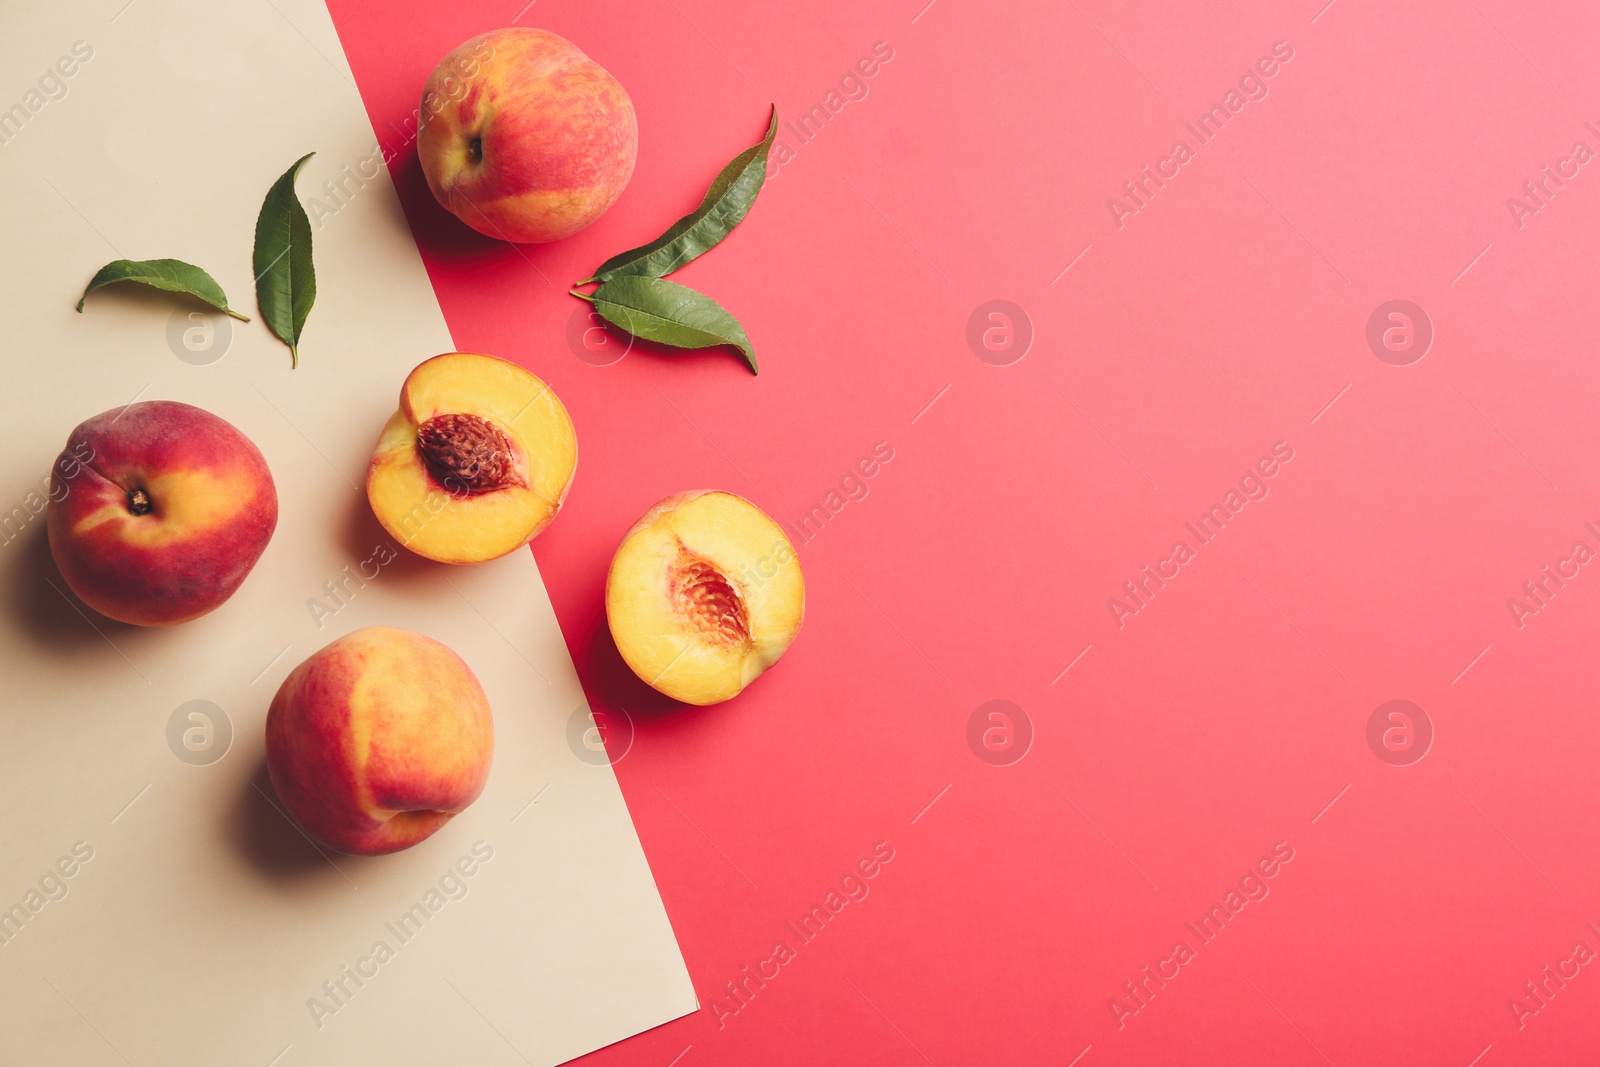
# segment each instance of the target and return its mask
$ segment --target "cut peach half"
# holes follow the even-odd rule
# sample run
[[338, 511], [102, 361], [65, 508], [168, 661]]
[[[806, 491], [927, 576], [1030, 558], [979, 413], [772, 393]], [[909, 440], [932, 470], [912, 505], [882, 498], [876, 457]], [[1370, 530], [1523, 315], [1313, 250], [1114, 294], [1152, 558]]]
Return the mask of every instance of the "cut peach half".
[[513, 363], [492, 356], [450, 352], [424, 361], [409, 374], [401, 389], [399, 408], [383, 429], [367, 474], [367, 494], [374, 513], [384, 528], [407, 548], [430, 559], [453, 564], [475, 563], [502, 556], [528, 543], [551, 522], [562, 505], [574, 473], [577, 456], [574, 428], [562, 403], [541, 379]]
[[796, 552], [781, 528], [749, 500], [723, 491], [694, 491], [669, 496], [652, 507], [625, 535], [611, 563], [606, 586], [606, 612], [611, 633], [626, 663], [642, 680], [663, 694], [686, 703], [706, 705], [732, 698], [779, 660], [798, 632], [804, 615], [804, 581]]

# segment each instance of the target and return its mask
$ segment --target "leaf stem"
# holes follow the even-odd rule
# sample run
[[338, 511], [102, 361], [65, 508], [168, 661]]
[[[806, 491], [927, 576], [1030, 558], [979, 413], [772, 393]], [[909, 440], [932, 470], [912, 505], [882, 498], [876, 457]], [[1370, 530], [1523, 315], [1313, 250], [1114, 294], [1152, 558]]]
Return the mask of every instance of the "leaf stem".
[[223, 308], [224, 312], [231, 317], [239, 321], [245, 322], [249, 322], [252, 320], [247, 316], [239, 313], [229, 308]]
[[591, 295], [583, 293], [575, 289], [571, 289], [568, 293], [591, 303], [594, 303], [594, 297]]

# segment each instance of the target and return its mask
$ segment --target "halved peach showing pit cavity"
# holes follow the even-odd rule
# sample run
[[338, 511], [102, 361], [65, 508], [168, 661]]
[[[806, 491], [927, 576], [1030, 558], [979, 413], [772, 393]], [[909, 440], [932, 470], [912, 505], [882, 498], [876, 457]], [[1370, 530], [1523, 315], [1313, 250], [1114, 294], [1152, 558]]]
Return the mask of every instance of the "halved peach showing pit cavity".
[[804, 582], [796, 551], [780, 527], [749, 500], [723, 491], [697, 491], [677, 494], [658, 502], [626, 533], [612, 561], [606, 584], [606, 612], [611, 633], [626, 663], [643, 681], [669, 697], [704, 706], [732, 698], [778, 661], [799, 631], [804, 613]]
[[369, 467], [366, 490], [375, 515], [387, 531], [413, 552], [445, 563], [469, 564], [502, 556], [528, 543], [556, 517], [570, 485], [577, 461], [576, 435], [566, 410], [545, 382], [517, 365], [489, 355], [450, 352], [424, 361], [409, 374], [401, 390], [399, 409], [386, 424]]

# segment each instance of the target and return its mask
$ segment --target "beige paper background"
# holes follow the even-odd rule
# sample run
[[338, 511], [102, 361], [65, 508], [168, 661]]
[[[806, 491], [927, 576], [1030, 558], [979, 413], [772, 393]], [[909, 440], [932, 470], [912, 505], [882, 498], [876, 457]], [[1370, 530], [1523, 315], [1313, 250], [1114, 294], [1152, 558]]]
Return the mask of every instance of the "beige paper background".
[[[0, 739], [0, 911], [18, 902], [81, 840], [94, 856], [0, 948], [0, 1062], [32, 1064], [555, 1064], [696, 1009], [694, 993], [614, 776], [593, 751], [583, 696], [532, 557], [525, 552], [478, 568], [448, 568], [401, 554], [320, 623], [308, 608], [386, 542], [359, 489], [371, 446], [411, 365], [453, 346], [385, 171], [315, 230], [319, 298], [306, 328], [298, 371], [258, 318], [249, 263], [255, 216], [268, 185], [298, 156], [316, 150], [299, 179], [303, 200], [374, 151], [375, 141], [326, 11], [314, 0], [110, 0], [82, 5], [6, 5], [0, 29], [0, 112], [19, 103], [79, 40], [94, 56], [0, 145], [0, 297], [6, 383], [0, 430]], [[281, 496], [279, 531], [241, 592], [213, 615], [171, 630], [136, 630], [84, 613], [61, 594], [36, 508], [49, 465], [77, 421], [137, 399], [183, 399], [237, 424], [267, 455]], [[480, 676], [496, 713], [497, 755], [485, 795], [432, 839], [400, 855], [369, 859], [321, 856], [269, 801], [261, 732], [269, 697], [294, 664], [338, 635], [377, 622], [417, 629], [456, 648]], [[178, 358], [168, 327], [230, 328], [220, 316], [189, 322], [193, 304], [149, 292], [100, 291], [81, 317], [71, 307], [94, 269], [118, 257], [181, 257], [209, 269], [253, 323], [234, 323], [225, 356], [202, 366]], [[231, 748], [210, 766], [188, 765], [168, 747], [167, 724], [175, 709], [194, 698], [215, 702], [233, 725]], [[494, 856], [404, 945], [387, 928], [481, 840]], [[319, 1029], [306, 1001], [383, 940], [394, 953]], [[535, 367], [560, 392], [560, 365]]]

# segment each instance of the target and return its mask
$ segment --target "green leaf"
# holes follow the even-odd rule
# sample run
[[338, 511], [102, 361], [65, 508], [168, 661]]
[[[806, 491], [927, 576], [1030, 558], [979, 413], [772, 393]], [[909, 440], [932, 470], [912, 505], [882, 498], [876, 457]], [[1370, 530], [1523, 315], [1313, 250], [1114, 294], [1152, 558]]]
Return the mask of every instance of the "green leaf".
[[203, 269], [177, 259], [160, 259], [141, 261], [120, 259], [105, 265], [94, 275], [77, 304], [77, 311], [82, 313], [87, 295], [100, 288], [120, 282], [134, 282], [164, 291], [186, 293], [239, 320], [249, 322], [249, 318], [231, 309], [220, 285]]
[[777, 130], [777, 113], [774, 105], [765, 139], [733, 159], [715, 179], [698, 208], [680, 219], [659, 237], [649, 243], [614, 256], [601, 265], [590, 278], [575, 284], [585, 284], [630, 275], [660, 277], [675, 271], [721, 242], [746, 215], [764, 183], [767, 158]]
[[294, 184], [299, 169], [315, 153], [308, 153], [291, 166], [269, 189], [257, 220], [253, 258], [258, 302], [265, 321], [272, 331], [290, 347], [293, 367], [298, 365], [298, 343], [316, 295], [315, 276], [312, 257], [312, 236], [309, 220], [295, 193]]
[[571, 290], [574, 295], [591, 302], [599, 314], [609, 322], [637, 337], [683, 349], [699, 349], [723, 345], [735, 346], [753, 373], [758, 373], [757, 360], [743, 327], [715, 301], [688, 287], [653, 277], [623, 275], [607, 281], [593, 295]]

